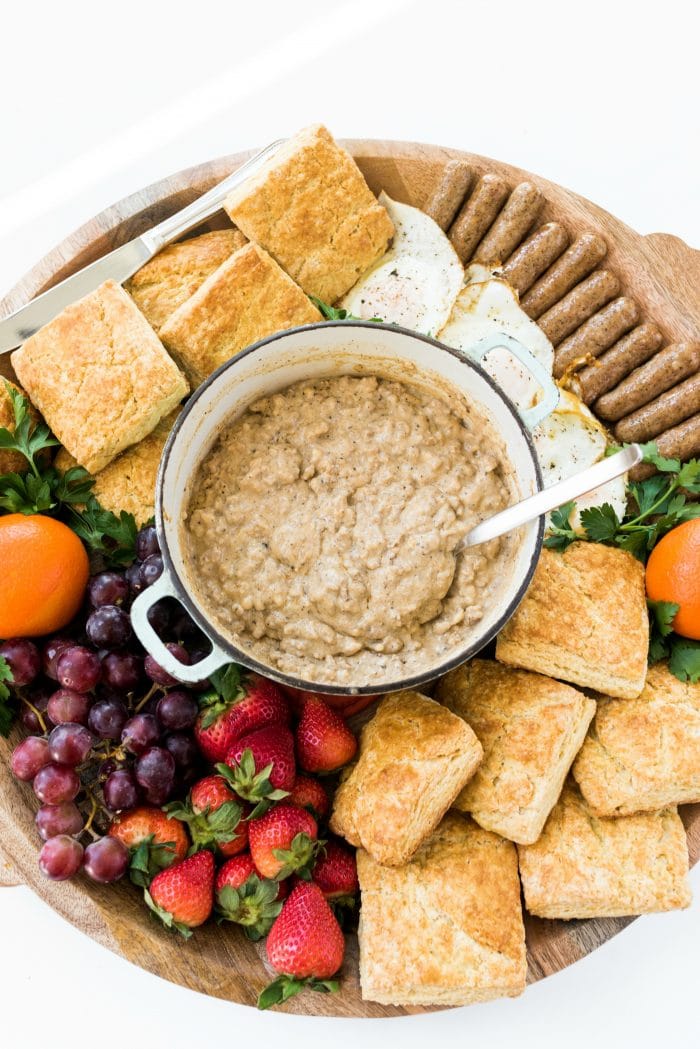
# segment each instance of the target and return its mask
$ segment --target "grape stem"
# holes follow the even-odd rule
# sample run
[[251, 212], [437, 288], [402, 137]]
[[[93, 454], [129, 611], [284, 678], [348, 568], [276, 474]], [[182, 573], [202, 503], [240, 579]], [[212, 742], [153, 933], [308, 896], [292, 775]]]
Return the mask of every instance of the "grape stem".
[[161, 687], [157, 684], [153, 683], [150, 689], [134, 708], [134, 713], [138, 713]]
[[47, 735], [47, 726], [43, 716], [36, 706], [29, 701], [25, 696], [21, 695], [20, 696], [21, 701], [33, 712], [37, 719], [44, 735]]
[[86, 793], [90, 799], [91, 805], [91, 810], [89, 815], [83, 828], [83, 833], [88, 832], [95, 841], [100, 837], [92, 828], [92, 824], [98, 808], [98, 802], [94, 795], [86, 789]]

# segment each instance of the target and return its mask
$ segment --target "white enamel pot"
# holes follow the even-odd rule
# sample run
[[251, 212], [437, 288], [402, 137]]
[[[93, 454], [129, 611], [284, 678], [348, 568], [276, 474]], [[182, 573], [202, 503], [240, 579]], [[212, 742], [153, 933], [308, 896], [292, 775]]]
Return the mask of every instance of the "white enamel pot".
[[[274, 335], [250, 347], [219, 368], [190, 398], [177, 420], [163, 451], [156, 487], [156, 525], [165, 568], [159, 580], [135, 599], [131, 613], [134, 630], [144, 646], [164, 669], [183, 682], [198, 682], [226, 663], [236, 662], [288, 686], [330, 693], [376, 693], [420, 686], [472, 657], [497, 634], [519, 605], [534, 571], [542, 545], [544, 518], [540, 518], [521, 528], [521, 540], [511, 564], [510, 576], [498, 601], [485, 612], [477, 633], [448, 659], [412, 677], [351, 687], [321, 681], [311, 682], [279, 672], [223, 636], [209, 618], [188, 578], [182, 522], [197, 469], [223, 428], [259, 398], [298, 382], [345, 374], [378, 374], [440, 391], [455, 389], [479, 406], [503, 440], [512, 471], [514, 502], [542, 489], [540, 470], [529, 431], [555, 407], [559, 394], [548, 375], [521, 344], [504, 335], [481, 341], [467, 356], [432, 339], [397, 327], [361, 321], [340, 321], [307, 326]], [[176, 598], [211, 641], [212, 652], [195, 665], [186, 667], [170, 654], [148, 622], [148, 610], [166, 595]], [[521, 414], [477, 362], [495, 347], [505, 347], [531, 371], [545, 392], [538, 405]]]

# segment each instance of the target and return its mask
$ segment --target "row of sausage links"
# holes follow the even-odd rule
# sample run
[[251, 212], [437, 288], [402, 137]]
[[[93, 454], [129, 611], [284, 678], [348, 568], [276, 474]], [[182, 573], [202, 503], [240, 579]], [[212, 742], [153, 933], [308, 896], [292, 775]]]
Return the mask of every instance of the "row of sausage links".
[[594, 233], [583, 233], [570, 244], [569, 232], [557, 222], [545, 223], [529, 235], [545, 201], [532, 182], [519, 183], [511, 192], [503, 178], [490, 172], [478, 178], [467, 163], [456, 159], [447, 163], [437, 189], [425, 208], [448, 234], [463, 262], [473, 261], [502, 266], [503, 275], [518, 293], [524, 310], [536, 321], [555, 347], [554, 375], [573, 387], [602, 419], [618, 423], [615, 433], [619, 440], [645, 440], [662, 435], [690, 454], [700, 453], [700, 434], [696, 425], [683, 425], [700, 407], [700, 345], [695, 343], [674, 344], [657, 353], [664, 339], [655, 324], [640, 322], [639, 308], [633, 300], [620, 294], [619, 279], [610, 271], [596, 269], [607, 253], [605, 239]]

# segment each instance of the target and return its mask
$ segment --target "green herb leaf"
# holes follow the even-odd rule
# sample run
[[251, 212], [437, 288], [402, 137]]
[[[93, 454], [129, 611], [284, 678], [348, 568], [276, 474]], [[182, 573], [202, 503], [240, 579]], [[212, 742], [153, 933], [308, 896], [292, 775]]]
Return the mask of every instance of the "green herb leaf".
[[136, 538], [138, 529], [133, 515], [122, 510], [119, 517], [102, 507], [93, 495], [89, 495], [84, 509], [80, 512], [71, 506], [73, 517], [71, 524], [72, 528], [91, 550], [101, 553], [109, 564], [116, 565], [128, 565], [136, 558]]
[[647, 600], [647, 604], [653, 618], [653, 622], [660, 635], [664, 638], [673, 632], [673, 621], [681, 606], [672, 602]]
[[52, 436], [46, 423], [34, 423], [30, 413], [30, 404], [27, 398], [6, 380], [3, 380], [7, 394], [11, 400], [15, 424], [13, 433], [4, 427], [0, 427], [0, 448], [20, 453], [26, 458], [33, 472], [37, 473], [36, 456], [46, 448], [58, 446], [59, 442]]
[[11, 704], [12, 695], [8, 685], [14, 682], [14, 677], [11, 668], [4, 657], [0, 657], [0, 735], [7, 738], [14, 716], [14, 711]]
[[677, 473], [680, 469], [680, 460], [665, 457], [659, 454], [657, 445], [655, 441], [651, 441], [641, 445], [643, 452], [643, 463], [652, 465], [661, 473]]
[[648, 660], [649, 664], [653, 664], [669, 657], [670, 647], [665, 639], [661, 638], [658, 634], [654, 633], [651, 638], [649, 647]]
[[570, 524], [569, 519], [575, 508], [575, 501], [570, 501], [551, 512], [547, 536], [544, 541], [544, 545], [549, 549], [560, 551], [564, 550], [579, 537]]
[[693, 683], [700, 681], [700, 642], [675, 636], [672, 643], [669, 665], [671, 671], [680, 681], [689, 681]]
[[[329, 320], [348, 321], [363, 320], [366, 318], [361, 318], [354, 315], [343, 308], [337, 308], [332, 306], [315, 296], [309, 296], [310, 299], [325, 319]], [[371, 323], [383, 323], [383, 319], [376, 316], [368, 319]]]
[[600, 506], [588, 508], [581, 512], [581, 521], [589, 540], [596, 542], [607, 542], [613, 539], [620, 525], [620, 521], [614, 509], [608, 502]]

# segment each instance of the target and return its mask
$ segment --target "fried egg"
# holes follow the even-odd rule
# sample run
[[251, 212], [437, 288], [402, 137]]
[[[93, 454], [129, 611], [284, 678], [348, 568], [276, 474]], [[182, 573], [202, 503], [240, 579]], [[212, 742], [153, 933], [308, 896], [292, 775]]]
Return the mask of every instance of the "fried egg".
[[435, 335], [445, 324], [464, 279], [463, 267], [449, 239], [433, 219], [417, 208], [394, 201], [382, 192], [379, 199], [389, 213], [396, 230], [391, 247], [371, 269], [367, 271], [338, 304], [356, 317], [367, 319], [378, 317], [388, 323], [393, 323], [424, 334]]
[[[494, 275], [492, 270], [479, 264], [473, 264], [466, 271], [466, 282], [455, 302], [449, 319], [437, 336], [444, 343], [466, 353], [483, 338], [499, 333], [508, 334], [523, 344], [551, 375], [554, 355], [553, 346], [536, 323], [530, 319], [520, 306], [516, 292], [506, 281]], [[525, 367], [506, 349], [496, 348], [481, 362], [484, 368], [518, 407], [524, 409], [536, 403], [540, 396], [540, 386]]]
[[[609, 441], [606, 430], [579, 398], [569, 391], [562, 390], [559, 405], [533, 432], [533, 439], [542, 471], [544, 487], [548, 487], [585, 469], [604, 458]], [[626, 506], [626, 475], [615, 479], [576, 500], [576, 506], [570, 518], [571, 526], [581, 533], [580, 510], [610, 502], [619, 517], [623, 517]]]

